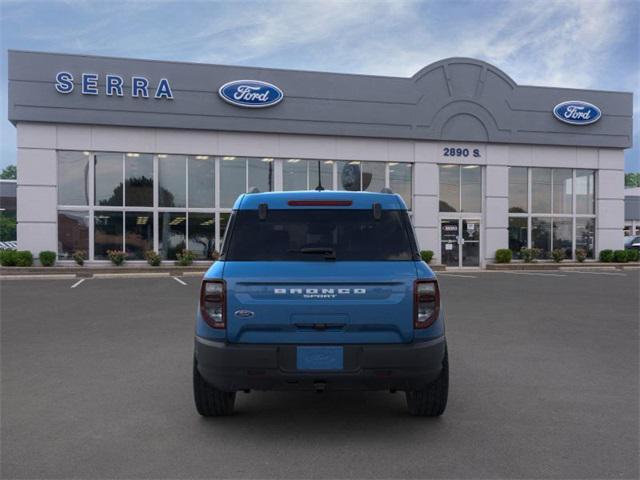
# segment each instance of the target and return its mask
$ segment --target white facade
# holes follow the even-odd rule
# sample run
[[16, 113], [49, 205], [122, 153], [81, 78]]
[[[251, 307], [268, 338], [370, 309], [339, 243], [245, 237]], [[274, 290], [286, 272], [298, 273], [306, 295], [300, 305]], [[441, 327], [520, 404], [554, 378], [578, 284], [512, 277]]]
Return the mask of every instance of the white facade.
[[[483, 167], [482, 212], [474, 216], [480, 219], [480, 250], [481, 266], [493, 261], [495, 250], [508, 247], [508, 183], [510, 166], [591, 169], [596, 170], [596, 251], [623, 248], [624, 206], [624, 149], [614, 148], [571, 147], [359, 138], [349, 137], [289, 134], [270, 134], [78, 125], [46, 124], [17, 122], [18, 162], [18, 248], [30, 250], [35, 254], [43, 250], [57, 251], [58, 234], [57, 217], [57, 150], [66, 150], [226, 156], [224, 155], [286, 158], [396, 162], [414, 163], [413, 184], [413, 220], [421, 248], [435, 251], [435, 263], [440, 261], [440, 247], [439, 176], [438, 164], [474, 164]], [[444, 157], [444, 147], [461, 147], [481, 151], [477, 158]], [[275, 165], [274, 190], [282, 189], [282, 166]]]

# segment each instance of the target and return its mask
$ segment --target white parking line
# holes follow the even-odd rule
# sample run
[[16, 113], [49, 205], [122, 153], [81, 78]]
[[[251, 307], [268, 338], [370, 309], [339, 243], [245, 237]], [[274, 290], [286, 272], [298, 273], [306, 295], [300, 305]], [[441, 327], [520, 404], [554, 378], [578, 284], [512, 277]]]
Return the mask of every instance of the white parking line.
[[470, 275], [455, 274], [445, 273], [437, 273], [437, 276], [448, 276], [452, 277], [471, 278], [477, 278], [476, 276]]
[[70, 287], [71, 288], [75, 288], [85, 281], [87, 279], [83, 278], [79, 280]]
[[509, 274], [522, 275], [543, 276], [564, 277], [567, 275], [565, 274], [543, 273], [533, 272], [526, 272], [504, 271], [500, 272], [502, 273]]
[[603, 272], [589, 271], [585, 271], [571, 270], [571, 273], [589, 274], [596, 275], [600, 275], [621, 276], [625, 276], [627, 275], [623, 273]]
[[179, 283], [183, 285], [187, 285], [187, 283], [176, 277], [171, 277]]

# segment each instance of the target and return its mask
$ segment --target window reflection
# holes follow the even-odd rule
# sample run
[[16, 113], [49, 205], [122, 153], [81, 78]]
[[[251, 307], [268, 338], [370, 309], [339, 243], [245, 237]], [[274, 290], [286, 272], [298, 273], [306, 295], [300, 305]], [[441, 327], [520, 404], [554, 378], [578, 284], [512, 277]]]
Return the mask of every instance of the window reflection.
[[186, 207], [186, 157], [177, 155], [158, 155], [158, 178], [159, 182], [158, 199], [158, 205], [161, 207]]
[[220, 165], [220, 206], [224, 208], [231, 208], [239, 195], [246, 192], [246, 159], [230, 156], [221, 158]]
[[119, 153], [95, 153], [95, 159], [94, 174], [95, 190], [94, 194], [95, 200], [95, 205], [104, 206], [123, 206], [123, 155]]
[[546, 259], [550, 257], [551, 235], [551, 219], [542, 217], [532, 217], [532, 229], [531, 234], [532, 248], [536, 248], [540, 250], [540, 258]]
[[189, 250], [193, 251], [198, 259], [211, 259], [212, 254], [215, 249], [215, 215], [212, 213], [189, 213], [188, 217], [189, 235]]
[[509, 248], [512, 252], [513, 258], [521, 258], [521, 249], [527, 247], [528, 241], [528, 235], [527, 218], [513, 217], [509, 219], [508, 231], [509, 239]]
[[576, 218], [576, 249], [584, 249], [587, 253], [587, 258], [594, 258], [595, 240], [595, 218]]
[[208, 156], [199, 155], [189, 157], [188, 161], [189, 181], [189, 208], [215, 208], [215, 158]]
[[58, 154], [58, 205], [88, 205], [89, 201], [89, 162], [90, 156], [89, 152], [60, 151]]
[[123, 212], [107, 212], [99, 211], [94, 213], [94, 259], [108, 259], [107, 250], [123, 250]]
[[532, 213], [551, 213], [551, 169], [545, 168], [531, 168], [532, 184]]
[[160, 256], [164, 259], [176, 259], [176, 253], [181, 252], [186, 248], [186, 223], [187, 217], [186, 212], [159, 212], [158, 217], [159, 247]]
[[125, 201], [127, 206], [153, 206], [153, 156], [149, 154], [127, 153], [125, 157]]
[[572, 198], [573, 194], [572, 181], [573, 173], [571, 169], [553, 169], [553, 213], [559, 214], [566, 213], [572, 213]]
[[385, 187], [385, 176], [386, 164], [382, 162], [361, 162], [362, 176], [361, 182], [362, 182], [362, 191], [379, 192]]
[[283, 191], [308, 190], [308, 165], [306, 161], [298, 159], [288, 159], [283, 161]]
[[595, 172], [592, 170], [576, 170], [576, 182], [575, 186], [576, 206], [576, 213], [581, 214], [595, 214]]
[[553, 249], [558, 249], [563, 250], [565, 254], [565, 258], [571, 259], [573, 257], [572, 246], [572, 231], [573, 227], [572, 222], [572, 218], [559, 218], [555, 217], [552, 221], [553, 225]]
[[[248, 160], [248, 188], [251, 189], [255, 187], [261, 192], [268, 192], [273, 190], [274, 160], [275, 159], [268, 157], [259, 159], [255, 158]], [[224, 182], [224, 177], [222, 179]]]
[[466, 165], [461, 168], [461, 199], [462, 203], [461, 208], [462, 212], [482, 212], [482, 203], [481, 168], [477, 165]]
[[146, 251], [153, 250], [153, 212], [127, 212], [125, 215], [125, 250], [128, 254], [127, 259], [132, 260], [144, 260], [144, 254]]
[[89, 211], [58, 211], [57, 222], [58, 220], [58, 255], [60, 259], [70, 259], [75, 251], [82, 250], [88, 255], [89, 247]]
[[460, 168], [456, 165], [439, 165], [440, 205], [440, 212], [458, 212], [460, 209]]
[[528, 210], [528, 182], [527, 167], [509, 167], [509, 213], [526, 213]]
[[409, 210], [412, 208], [412, 173], [413, 169], [411, 163], [399, 163], [391, 162], [389, 165], [389, 186], [394, 193], [400, 194]]

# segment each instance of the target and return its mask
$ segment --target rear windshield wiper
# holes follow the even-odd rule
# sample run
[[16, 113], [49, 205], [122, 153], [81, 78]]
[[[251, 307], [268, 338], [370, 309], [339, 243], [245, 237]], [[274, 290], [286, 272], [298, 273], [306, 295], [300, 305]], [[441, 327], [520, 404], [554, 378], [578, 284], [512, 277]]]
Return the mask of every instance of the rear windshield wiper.
[[325, 259], [334, 260], [336, 259], [336, 255], [334, 249], [330, 247], [304, 247], [298, 250], [289, 250], [289, 253], [317, 254], [325, 254]]

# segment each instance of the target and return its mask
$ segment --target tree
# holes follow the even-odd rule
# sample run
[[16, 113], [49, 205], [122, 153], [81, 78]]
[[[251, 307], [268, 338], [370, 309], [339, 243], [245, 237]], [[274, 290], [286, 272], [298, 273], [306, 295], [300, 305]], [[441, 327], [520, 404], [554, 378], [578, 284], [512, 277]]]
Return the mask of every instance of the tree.
[[633, 173], [626, 173], [625, 176], [625, 187], [630, 188], [636, 187], [640, 187], [640, 172], [637, 172]]
[[3, 179], [16, 179], [17, 177], [17, 170], [15, 165], [10, 165], [6, 167], [5, 167], [0, 174], [0, 178]]

